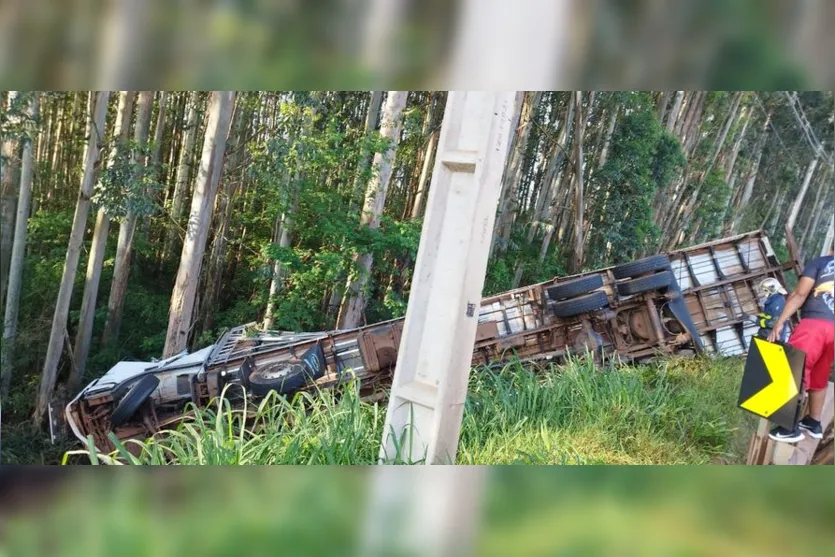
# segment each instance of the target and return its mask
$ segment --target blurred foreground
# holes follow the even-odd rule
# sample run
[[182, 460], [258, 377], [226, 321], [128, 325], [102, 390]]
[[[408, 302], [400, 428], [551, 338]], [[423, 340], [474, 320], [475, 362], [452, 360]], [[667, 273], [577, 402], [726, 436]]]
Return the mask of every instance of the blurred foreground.
[[8, 0], [0, 4], [0, 79], [18, 88], [79, 89], [95, 83], [98, 88], [138, 89], [140, 84], [167, 89], [200, 88], [384, 88], [459, 88], [478, 89], [658, 88], [675, 83], [677, 88], [779, 89], [832, 87], [835, 71], [827, 54], [832, 52], [835, 4], [821, 0], [738, 0], [733, 2], [574, 0], [528, 0], [506, 3], [495, 0], [459, 0], [455, 2], [400, 0], [239, 1], [217, 0], [172, 2], [116, 0]]
[[[189, 470], [117, 471], [111, 468], [94, 473], [90, 469], [24, 470], [4, 468], [0, 475], [0, 557], [60, 556], [64, 557], [222, 555], [342, 555], [358, 553], [368, 527], [369, 493], [377, 469], [256, 468], [232, 471]], [[513, 467], [487, 470], [480, 504], [473, 504], [476, 521], [472, 554], [493, 555], [756, 556], [821, 555], [835, 540], [831, 525], [835, 515], [835, 484], [829, 480], [830, 470], [812, 466], [790, 472], [783, 468], [618, 468], [602, 467], [526, 468]], [[403, 467], [386, 471], [394, 480], [418, 493], [480, 471], [472, 468], [433, 467], [416, 469]], [[441, 531], [426, 520], [448, 509], [426, 506], [412, 525], [425, 535], [419, 546], [404, 547], [403, 527], [389, 529], [388, 549], [377, 554], [434, 555], [432, 532]], [[413, 508], [414, 501], [403, 496], [388, 503]], [[457, 517], [448, 528], [467, 522], [466, 517]]]

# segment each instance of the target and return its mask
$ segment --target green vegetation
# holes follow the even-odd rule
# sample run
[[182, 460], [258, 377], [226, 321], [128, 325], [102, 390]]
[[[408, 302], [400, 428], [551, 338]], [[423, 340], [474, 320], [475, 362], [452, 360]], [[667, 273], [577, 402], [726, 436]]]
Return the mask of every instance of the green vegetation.
[[[674, 358], [658, 364], [638, 366], [608, 364], [598, 369], [591, 363], [576, 359], [563, 366], [530, 367], [514, 361], [498, 369], [479, 368], [473, 371], [463, 422], [457, 463], [466, 464], [690, 464], [743, 462], [753, 420], [735, 407], [742, 362], [737, 359], [696, 359]], [[110, 456], [84, 450], [69, 452], [66, 458], [82, 458], [104, 463], [165, 464], [371, 464], [376, 462], [385, 418], [385, 405], [360, 401], [355, 384], [339, 392], [299, 393], [289, 400], [274, 395], [248, 407], [250, 418], [223, 398], [177, 427], [145, 442], [127, 441], [142, 448], [135, 457], [123, 445]], [[400, 455], [390, 455], [391, 462], [401, 462]]]
[[[777, 557], [785, 556], [816, 557], [835, 541], [831, 523], [835, 515], [835, 486], [826, 467], [807, 467], [792, 474], [779, 467], [515, 467], [490, 468], [484, 488], [481, 518], [476, 529], [474, 554], [491, 556], [598, 555], [646, 556]], [[15, 514], [3, 516], [0, 557], [102, 557], [111, 555], [169, 557], [195, 554], [210, 557], [237, 555], [267, 556], [276, 554], [331, 556], [362, 555], [360, 548], [367, 527], [370, 495], [377, 468], [251, 467], [241, 471], [191, 468], [150, 474], [134, 472], [84, 474], [76, 468], [57, 489], [29, 502], [28, 508], [1, 509]], [[437, 475], [468, 471], [444, 466], [420, 471]], [[418, 481], [418, 472], [411, 468], [404, 479]], [[398, 499], [401, 509], [410, 502]]]

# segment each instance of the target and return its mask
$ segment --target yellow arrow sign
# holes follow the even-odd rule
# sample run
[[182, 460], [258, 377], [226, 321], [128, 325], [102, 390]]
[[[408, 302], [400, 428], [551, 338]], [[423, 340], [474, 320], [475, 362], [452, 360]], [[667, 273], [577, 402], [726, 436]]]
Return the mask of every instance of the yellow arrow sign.
[[770, 384], [740, 404], [741, 407], [766, 418], [778, 410], [793, 398], [799, 394], [786, 353], [782, 346], [765, 341], [754, 336], [753, 340], [762, 358], [771, 380]]

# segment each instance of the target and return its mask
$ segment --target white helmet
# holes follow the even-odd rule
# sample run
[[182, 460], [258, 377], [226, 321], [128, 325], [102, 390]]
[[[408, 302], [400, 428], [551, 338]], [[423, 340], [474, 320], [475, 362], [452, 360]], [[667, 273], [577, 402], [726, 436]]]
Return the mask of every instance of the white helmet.
[[761, 281], [758, 287], [758, 293], [764, 298], [776, 293], [786, 295], [787, 291], [783, 287], [781, 283], [776, 278], [770, 277]]

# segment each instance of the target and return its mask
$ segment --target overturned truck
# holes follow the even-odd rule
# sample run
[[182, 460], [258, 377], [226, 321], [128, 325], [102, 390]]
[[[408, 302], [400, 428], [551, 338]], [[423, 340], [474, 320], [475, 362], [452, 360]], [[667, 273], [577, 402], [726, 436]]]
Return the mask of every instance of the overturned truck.
[[[765, 277], [774, 277], [785, 284], [784, 271], [797, 270], [799, 264], [792, 248], [789, 262], [781, 263], [761, 230], [570, 277], [557, 278], [483, 299], [478, 314], [478, 325], [472, 360], [474, 365], [499, 362], [515, 357], [530, 361], [559, 360], [572, 353], [592, 352], [595, 356], [642, 362], [665, 354], [688, 353], [744, 354], [758, 326], [749, 318], [759, 312], [756, 287]], [[100, 449], [113, 449], [107, 434], [113, 432], [118, 439], [145, 438], [186, 418], [187, 402], [203, 408], [229, 385], [241, 384], [250, 397], [262, 397], [273, 390], [286, 395], [302, 389], [330, 388], [357, 377], [365, 397], [380, 397], [396, 365], [404, 319], [396, 319], [355, 329], [304, 333], [258, 331], [253, 323], [229, 330], [212, 346], [155, 362], [120, 362], [100, 378], [87, 385], [66, 407], [65, 418], [76, 437], [83, 441], [90, 435]]]

